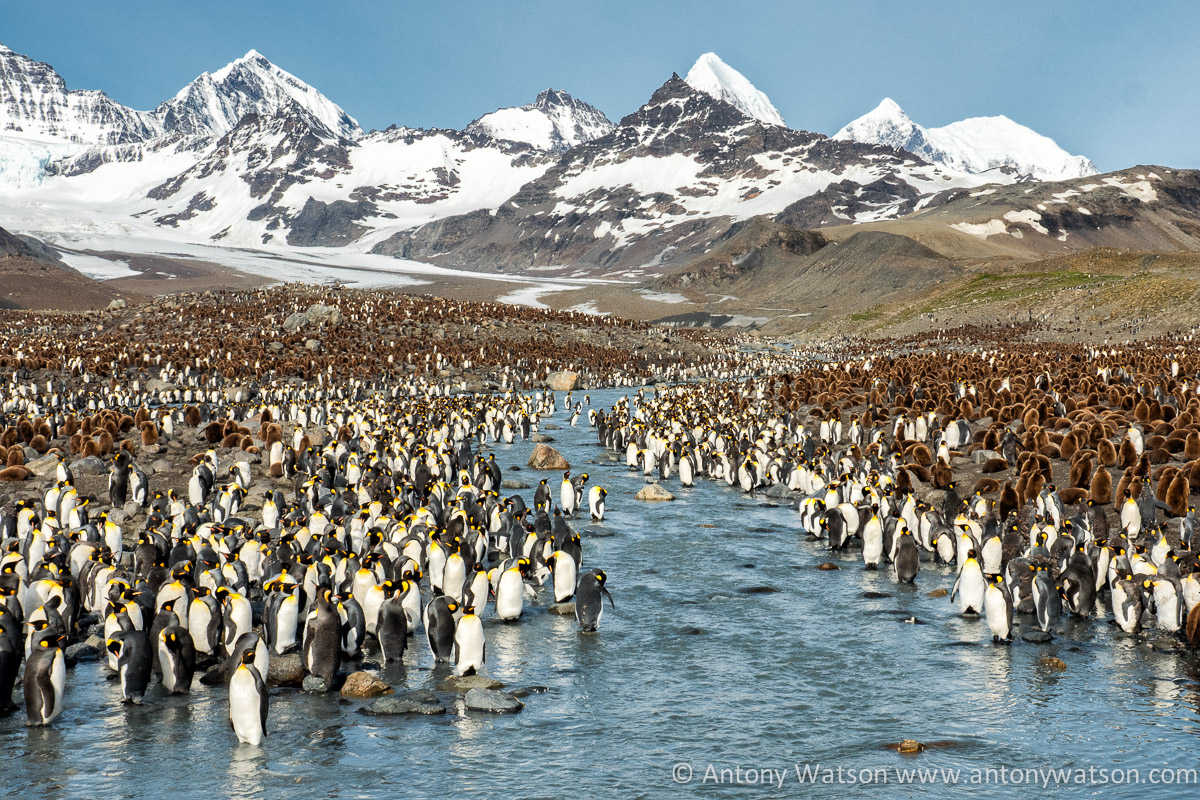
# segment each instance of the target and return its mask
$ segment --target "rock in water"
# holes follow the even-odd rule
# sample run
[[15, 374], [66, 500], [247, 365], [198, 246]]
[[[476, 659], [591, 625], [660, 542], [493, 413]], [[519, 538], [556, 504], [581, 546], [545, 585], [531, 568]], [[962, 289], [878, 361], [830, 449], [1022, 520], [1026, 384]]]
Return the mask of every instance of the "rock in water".
[[269, 660], [267, 681], [277, 686], [302, 687], [305, 678], [303, 662], [300, 653], [289, 653], [282, 655], [272, 654]]
[[446, 713], [446, 708], [433, 695], [400, 695], [402, 696], [387, 697], [359, 710], [363, 714], [375, 716], [412, 714], [423, 715], [438, 715]]
[[563, 616], [573, 616], [575, 613], [575, 602], [564, 602], [562, 603], [556, 603], [549, 606], [547, 611], [551, 614]]
[[502, 488], [518, 490], [530, 488], [529, 484], [520, 480], [509, 478], [504, 478], [501, 483]]
[[496, 713], [512, 713], [520, 711], [524, 706], [522, 702], [511, 696], [498, 691], [488, 689], [474, 688], [467, 692], [464, 699], [465, 704], [468, 709]]
[[536, 470], [558, 471], [570, 469], [570, 464], [558, 451], [546, 444], [537, 444], [534, 448], [528, 462], [529, 467]]
[[325, 693], [329, 691], [331, 687], [324, 679], [313, 675], [307, 675], [303, 678], [302, 685], [303, 690], [307, 692], [318, 693]]
[[925, 749], [924, 745], [917, 741], [912, 739], [903, 739], [897, 746], [897, 752], [904, 754], [913, 754], [921, 752]]
[[547, 387], [554, 391], [571, 391], [580, 387], [580, 377], [578, 373], [570, 371], [551, 372], [546, 378], [545, 383]]
[[1039, 659], [1038, 663], [1042, 666], [1052, 670], [1061, 671], [1066, 669], [1067, 667], [1066, 663], [1060, 659], [1055, 657], [1046, 656]]
[[474, 689], [480, 689], [491, 690], [503, 688], [504, 683], [494, 678], [478, 675], [469, 675], [467, 676], [450, 676], [439, 684], [439, 688], [445, 691], [468, 691]]
[[646, 501], [672, 501], [676, 499], [675, 496], [659, 484], [651, 484], [646, 486], [635, 494], [635, 499]]
[[361, 698], [373, 697], [392, 693], [393, 689], [386, 683], [370, 673], [363, 671], [358, 671], [348, 676], [341, 690], [341, 694], [346, 697]]
[[817, 569], [823, 571], [833, 571], [841, 569], [838, 565], [832, 562], [825, 562], [817, 566]]

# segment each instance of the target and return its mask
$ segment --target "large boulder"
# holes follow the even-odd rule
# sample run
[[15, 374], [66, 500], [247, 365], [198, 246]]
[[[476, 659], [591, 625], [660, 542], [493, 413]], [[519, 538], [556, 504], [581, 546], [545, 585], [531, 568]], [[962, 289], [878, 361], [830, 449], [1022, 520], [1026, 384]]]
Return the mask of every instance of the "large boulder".
[[290, 653], [282, 655], [271, 654], [268, 664], [267, 682], [278, 686], [301, 687], [306, 673], [300, 653]]
[[529, 467], [536, 470], [558, 471], [570, 469], [570, 464], [557, 450], [546, 444], [537, 444], [534, 448], [528, 462]]
[[645, 501], [672, 501], [676, 499], [675, 496], [659, 484], [651, 484], [646, 486], [635, 494], [635, 499]]
[[358, 671], [349, 675], [342, 687], [341, 692], [343, 696], [355, 698], [367, 698], [392, 693], [393, 689], [386, 683], [373, 674], [363, 671]]
[[314, 304], [309, 307], [305, 313], [311, 322], [318, 324], [326, 324], [335, 325], [343, 322], [343, 315], [338, 307], [321, 304]]
[[580, 388], [580, 377], [578, 373], [570, 371], [557, 371], [549, 374], [545, 380], [545, 385], [553, 391], [571, 391]]

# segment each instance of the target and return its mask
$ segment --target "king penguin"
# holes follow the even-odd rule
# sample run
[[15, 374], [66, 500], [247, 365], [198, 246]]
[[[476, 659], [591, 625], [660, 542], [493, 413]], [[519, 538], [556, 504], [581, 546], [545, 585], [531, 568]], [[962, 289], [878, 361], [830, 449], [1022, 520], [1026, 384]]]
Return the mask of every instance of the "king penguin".
[[986, 584], [977, 553], [972, 547], [967, 551], [965, 559], [959, 568], [958, 575], [952, 590], [950, 598], [953, 602], [957, 594], [959, 601], [960, 614], [980, 614], [983, 610], [983, 606]]
[[269, 701], [267, 689], [262, 677], [253, 665], [255, 655], [253, 649], [246, 649], [241, 656], [241, 663], [234, 672], [230, 680], [228, 699], [231, 726], [240, 742], [254, 746], [258, 746], [266, 734]]
[[62, 647], [67, 637], [50, 631], [37, 638], [26, 664], [24, 679], [24, 694], [28, 726], [46, 726], [61, 713], [65, 682], [65, 658]]
[[117, 672], [124, 703], [141, 704], [151, 676], [151, 655], [147, 632], [140, 630], [132, 629], [123, 631], [109, 639], [106, 644], [109, 652], [117, 656]]
[[996, 574], [991, 577], [985, 593], [984, 604], [987, 624], [993, 635], [993, 643], [998, 643], [1002, 641], [1007, 644], [1012, 638], [1013, 605], [1012, 598], [1001, 574]]
[[453, 653], [455, 675], [461, 676], [478, 674], [486, 659], [486, 644], [482, 622], [472, 606], [466, 606], [455, 630]]
[[580, 628], [584, 631], [590, 632], [596, 630], [602, 615], [602, 607], [603, 597], [608, 597], [611, 606], [615, 611], [615, 602], [605, 586], [607, 578], [606, 573], [600, 569], [593, 569], [582, 574], [577, 587], [575, 607], [577, 620]]
[[164, 689], [171, 694], [189, 694], [195, 668], [195, 653], [191, 638], [187, 631], [177, 624], [162, 628], [158, 633], [157, 654]]

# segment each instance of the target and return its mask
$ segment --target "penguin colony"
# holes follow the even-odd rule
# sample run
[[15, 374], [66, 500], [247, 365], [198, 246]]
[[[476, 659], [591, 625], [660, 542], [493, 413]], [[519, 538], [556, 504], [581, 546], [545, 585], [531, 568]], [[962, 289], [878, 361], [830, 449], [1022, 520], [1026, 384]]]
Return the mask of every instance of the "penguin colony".
[[[306, 672], [334, 688], [343, 663], [361, 658], [363, 647], [377, 646], [383, 664], [402, 660], [410, 637], [420, 631], [436, 662], [451, 663], [457, 676], [478, 674], [487, 662], [483, 616], [515, 622], [547, 581], [556, 604], [574, 600], [578, 626], [585, 631], [596, 631], [607, 592], [605, 571], [585, 565], [582, 542], [567, 517], [604, 518], [606, 491], [566, 472], [557, 499], [541, 484], [531, 509], [519, 494], [501, 497], [501, 469], [483, 444], [527, 437], [556, 409], [554, 393], [402, 397], [379, 386], [360, 385], [337, 393], [264, 387], [258, 405], [223, 410], [255, 418], [268, 465], [260, 477], [276, 487], [259, 493], [261, 508], [248, 507], [256, 471], [248, 460], [223, 461], [214, 447], [197, 456], [185, 490], [152, 491], [128, 449], [112, 455], [107, 487], [111, 509], [137, 503], [147, 510], [135, 544], [127, 548], [121, 527], [79, 493], [70, 466], [61, 458], [41, 501], [24, 499], [0, 511], [0, 699], [9, 699], [22, 659], [28, 724], [49, 724], [62, 708], [65, 685], [64, 647], [92, 619], [102, 626], [107, 655], [126, 702], [141, 703], [155, 674], [166, 692], [188, 694], [198, 664], [221, 661], [228, 685], [230, 722], [240, 741], [258, 745], [266, 731], [268, 666], [273, 658], [299, 649]], [[167, 408], [161, 426], [179, 435], [188, 429], [184, 407]], [[83, 396], [64, 395], [46, 399], [51, 407], [76, 407]], [[203, 437], [209, 405], [187, 407], [200, 413]]]
[[1047, 640], [1067, 616], [1111, 622], [1128, 634], [1181, 638], [1193, 649], [1200, 645], [1200, 523], [1191, 499], [1200, 488], [1200, 362], [1189, 337], [1166, 337], [1124, 348], [1023, 344], [1009, 340], [979, 344], [990, 332], [980, 328], [948, 349], [945, 342], [877, 343], [851, 358], [759, 380], [644, 390], [593, 417], [599, 439], [652, 481], [676, 477], [684, 487], [709, 479], [740, 491], [794, 499], [797, 532], [831, 550], [859, 552], [865, 569], [887, 569], [896, 582], [914, 583], [922, 569], [953, 577], [948, 596], [962, 615], [982, 615], [994, 643], [1009, 643], [1019, 621], [1030, 640]]
[[[731, 346], [707, 349], [707, 361], [688, 363], [682, 351], [657, 363], [615, 346], [591, 350], [589, 363], [507, 356], [488, 377], [510, 389], [493, 394], [469, 393], [445, 379], [450, 355], [390, 375], [386, 357], [348, 358], [360, 337], [327, 347], [342, 359], [297, 365], [253, 337], [228, 337], [228, 349], [201, 350], [180, 343], [170, 358], [167, 330], [121, 343], [123, 333], [95, 330], [96, 315], [26, 315], [19, 323], [24, 340], [0, 350], [8, 375], [0, 390], [0, 458], [17, 495], [0, 494], [0, 706], [11, 711], [13, 690], [21, 684], [28, 725], [48, 725], [69, 701], [67, 648], [92, 633], [103, 642], [100, 655], [129, 703], [160, 693], [187, 694], [204, 667], [227, 688], [230, 725], [239, 741], [257, 745], [267, 733], [271, 661], [295, 653], [318, 688], [335, 689], [343, 666], [369, 653], [385, 664], [399, 661], [415, 640], [464, 677], [487, 669], [485, 617], [516, 623], [539, 593], [556, 603], [573, 602], [579, 629], [596, 631], [606, 603], [615, 608], [606, 571], [587, 562], [581, 536], [568, 520], [603, 520], [607, 492], [579, 473], [541, 484], [531, 505], [519, 494], [501, 495], [502, 472], [485, 445], [530, 438], [556, 409], [558, 396], [550, 391], [519, 394], [510, 387], [538, 383], [550, 368], [575, 365], [597, 380], [640, 382], [649, 374], [699, 367], [707, 375], [732, 377], [755, 368]], [[459, 313], [463, 343], [454, 370], [481, 352], [461, 326], [511, 324], [527, 333], [543, 323], [620, 328], [608, 321], [447, 302], [382, 293], [363, 293], [360, 306], [399, 315]], [[270, 293], [207, 297], [215, 329], [229, 308], [247, 309]], [[158, 485], [148, 460], [191, 455], [186, 471]], [[562, 405], [575, 425], [587, 404], [568, 392]], [[356, 321], [344, 294], [324, 293], [349, 308], [328, 339]], [[263, 372], [269, 380], [231, 383], [227, 373]], [[24, 459], [45, 453], [52, 464], [35, 475]], [[314, 293], [290, 287], [278, 293], [307, 303]], [[72, 342], [61, 334], [74, 326], [96, 333]], [[106, 476], [82, 469], [105, 464]], [[637, 336], [654, 333], [630, 324]]]

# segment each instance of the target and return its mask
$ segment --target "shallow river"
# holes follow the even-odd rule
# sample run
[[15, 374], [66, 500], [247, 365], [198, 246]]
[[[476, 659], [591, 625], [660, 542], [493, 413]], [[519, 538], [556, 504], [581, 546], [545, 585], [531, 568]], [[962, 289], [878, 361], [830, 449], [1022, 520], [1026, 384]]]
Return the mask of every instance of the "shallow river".
[[[448, 670], [434, 665], [420, 632], [402, 665], [381, 672], [398, 690], [433, 689], [451, 709], [441, 717], [367, 717], [357, 713], [363, 702], [273, 689], [267, 737], [261, 749], [238, 744], [227, 725], [225, 690], [196, 684], [190, 697], [167, 697], [153, 684], [143, 707], [125, 706], [98, 662], [70, 669], [64, 711], [49, 729], [25, 729], [23, 711], [0, 719], [0, 781], [7, 797], [210, 798], [338, 797], [351, 798], [494, 796], [564, 798], [823, 796], [916, 797], [931, 789], [901, 784], [903, 769], [960, 770], [955, 794], [1030, 797], [1030, 774], [998, 786], [999, 769], [1094, 769], [1092, 785], [1069, 792], [1072, 796], [1196, 796], [1200, 788], [1150, 785], [1152, 768], [1200, 768], [1200, 685], [1194, 660], [1151, 650], [1144, 639], [1118, 638], [1104, 621], [1070, 625], [1051, 644], [992, 646], [984, 621], [959, 618], [948, 598], [929, 598], [927, 592], [952, 585], [951, 571], [924, 562], [915, 587], [896, 587], [888, 571], [864, 572], [854, 554], [834, 556], [797, 535], [794, 511], [711, 482], [683, 490], [674, 476], [666, 484], [679, 500], [649, 505], [632, 499], [644, 479], [605, 456], [584, 416], [574, 429], [558, 411], [555, 447], [610, 492], [608, 520], [583, 530], [584, 566], [606, 568], [617, 610], [606, 609], [598, 634], [579, 634], [574, 618], [548, 615], [549, 585], [517, 625], [486, 624], [489, 674], [512, 688], [542, 687], [515, 716], [466, 712], [436, 686]], [[533, 445], [493, 446], [502, 465], [524, 464]], [[909, 737], [932, 745], [918, 756], [899, 755], [886, 745]], [[1114, 784], [1112, 770], [1140, 770], [1141, 785]], [[879, 786], [824, 786], [840, 767], [842, 781], [887, 783]], [[1068, 667], [1060, 672], [1038, 664], [1042, 656], [1058, 656]], [[608, 405], [620, 392], [592, 392], [593, 407]], [[818, 563], [839, 562], [841, 571], [817, 571]], [[539, 473], [505, 473], [535, 484]]]

